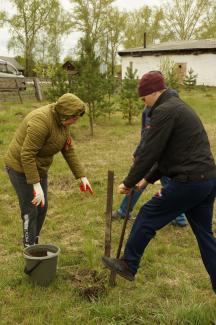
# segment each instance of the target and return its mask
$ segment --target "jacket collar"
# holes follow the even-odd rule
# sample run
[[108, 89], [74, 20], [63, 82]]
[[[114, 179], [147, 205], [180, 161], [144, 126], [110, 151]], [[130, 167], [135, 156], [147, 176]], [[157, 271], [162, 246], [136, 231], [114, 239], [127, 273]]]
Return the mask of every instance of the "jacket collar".
[[168, 89], [162, 93], [158, 98], [155, 103], [151, 108], [150, 113], [149, 111], [149, 116], [151, 116], [156, 107], [157, 107], [167, 101], [169, 98], [174, 97], [178, 97], [178, 94], [177, 96], [173, 94], [174, 93], [169, 90], [171, 89]]
[[68, 128], [66, 127], [62, 124], [62, 122], [60, 116], [58, 113], [58, 112], [55, 111], [55, 106], [53, 106], [52, 109], [52, 113], [56, 122], [59, 127], [64, 128]]

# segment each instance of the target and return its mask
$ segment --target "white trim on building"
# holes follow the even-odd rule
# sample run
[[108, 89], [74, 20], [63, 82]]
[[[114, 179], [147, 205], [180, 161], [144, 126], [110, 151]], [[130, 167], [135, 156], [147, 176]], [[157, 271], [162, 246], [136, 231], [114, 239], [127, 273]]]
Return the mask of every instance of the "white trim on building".
[[200, 40], [194, 41], [183, 41], [162, 43], [160, 44], [145, 48], [129, 49], [118, 52], [122, 60], [122, 79], [124, 77], [128, 66], [129, 68], [131, 61], [134, 69], [137, 69], [138, 77], [140, 77], [145, 73], [152, 70], [160, 70], [161, 62], [167, 58], [176, 64], [177, 67], [184, 68], [184, 74], [187, 74], [191, 67], [196, 75], [197, 73], [197, 84], [200, 85], [216, 86], [216, 40]]

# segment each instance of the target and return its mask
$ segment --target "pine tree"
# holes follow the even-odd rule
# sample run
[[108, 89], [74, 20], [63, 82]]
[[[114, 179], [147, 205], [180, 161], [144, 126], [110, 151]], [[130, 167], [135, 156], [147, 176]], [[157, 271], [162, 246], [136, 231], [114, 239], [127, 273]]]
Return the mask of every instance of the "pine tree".
[[197, 78], [198, 74], [195, 74], [192, 68], [190, 68], [187, 75], [186, 76], [183, 82], [185, 86], [186, 89], [190, 91], [196, 84], [197, 80]]
[[129, 124], [132, 125], [132, 121], [133, 117], [138, 115], [139, 111], [143, 108], [143, 104], [141, 102], [138, 97], [137, 90], [138, 83], [137, 70], [132, 71], [134, 70], [133, 69], [131, 64], [128, 68], [127, 66], [127, 71], [125, 77], [122, 81], [122, 85], [120, 95], [120, 110], [123, 114], [123, 118], [127, 119]]
[[52, 101], [56, 101], [59, 97], [66, 93], [71, 91], [69, 81], [67, 72], [64, 70], [60, 64], [55, 64], [57, 65], [50, 65], [48, 68], [47, 75], [51, 80], [51, 87], [49, 87], [45, 93], [48, 99]]
[[88, 106], [88, 111], [87, 113], [89, 117], [90, 129], [91, 137], [94, 133], [94, 121], [97, 116], [101, 114], [101, 107], [100, 102], [102, 102], [105, 93], [104, 86], [104, 78], [99, 71], [100, 63], [99, 57], [97, 57], [93, 48], [91, 41], [88, 38], [84, 39], [84, 37], [81, 41], [81, 47], [80, 56], [76, 67], [79, 73], [76, 76], [72, 84], [72, 91], [85, 102]]
[[111, 71], [105, 76], [104, 74], [104, 85], [105, 95], [102, 102], [100, 103], [101, 107], [101, 113], [107, 114], [110, 120], [111, 116], [111, 114], [115, 112], [117, 109], [117, 107], [115, 97], [114, 95], [116, 94], [118, 90], [119, 82], [116, 77], [113, 76]]

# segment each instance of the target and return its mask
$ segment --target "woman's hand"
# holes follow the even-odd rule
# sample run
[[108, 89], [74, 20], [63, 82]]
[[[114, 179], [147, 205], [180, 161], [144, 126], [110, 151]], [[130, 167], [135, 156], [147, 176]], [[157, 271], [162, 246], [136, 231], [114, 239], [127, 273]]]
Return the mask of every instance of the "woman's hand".
[[43, 190], [41, 186], [40, 182], [39, 182], [35, 184], [33, 184], [33, 191], [34, 197], [32, 201], [31, 201], [33, 205], [39, 206], [37, 205], [41, 204], [41, 207], [44, 207], [45, 203], [45, 199]]
[[84, 192], [89, 191], [92, 195], [93, 193], [93, 191], [89, 182], [87, 178], [88, 177], [82, 177], [81, 176], [80, 181], [81, 179], [80, 190]]

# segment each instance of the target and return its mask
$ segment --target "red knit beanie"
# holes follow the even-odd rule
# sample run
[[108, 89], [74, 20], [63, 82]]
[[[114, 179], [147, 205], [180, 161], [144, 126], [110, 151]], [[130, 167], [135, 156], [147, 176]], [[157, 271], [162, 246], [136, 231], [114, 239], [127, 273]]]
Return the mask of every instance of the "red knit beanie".
[[166, 87], [165, 81], [163, 75], [158, 71], [151, 71], [143, 75], [139, 83], [138, 91], [139, 93], [139, 97], [142, 97], [151, 94], [151, 93], [165, 89]]

